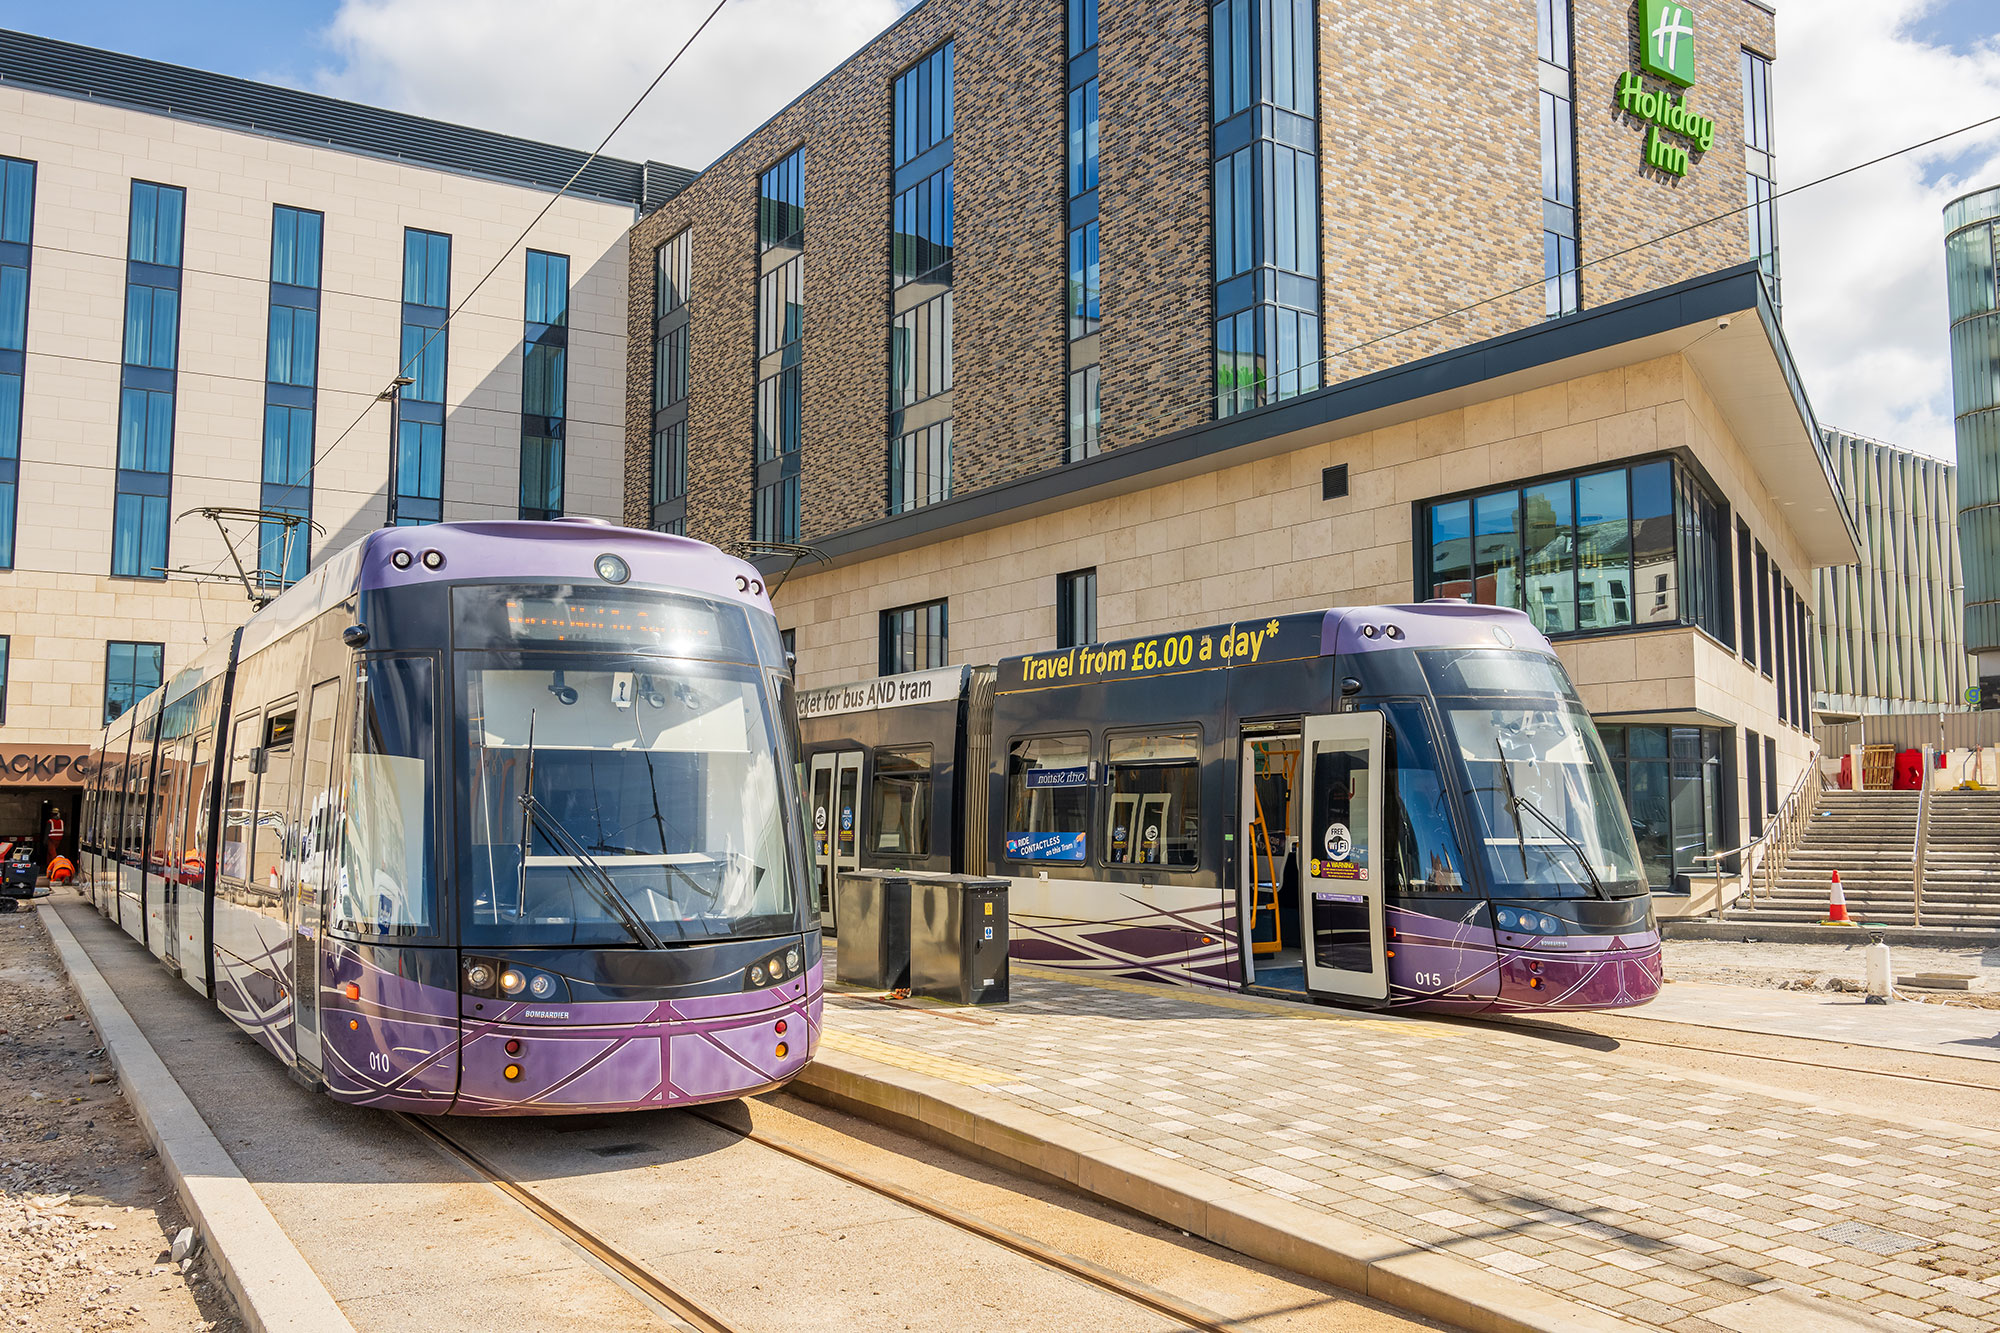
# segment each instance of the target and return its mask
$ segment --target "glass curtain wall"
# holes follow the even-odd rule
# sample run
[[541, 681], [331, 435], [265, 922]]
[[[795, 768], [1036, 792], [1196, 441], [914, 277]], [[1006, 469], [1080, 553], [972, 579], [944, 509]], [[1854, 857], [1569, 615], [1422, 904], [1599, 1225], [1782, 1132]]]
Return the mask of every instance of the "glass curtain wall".
[[1996, 235], [2000, 227], [2000, 187], [1960, 197], [1944, 209], [1946, 277], [1957, 462], [1957, 528], [1964, 582], [1964, 649], [1977, 660], [1981, 708], [2000, 708], [2000, 581], [2000, 290], [1996, 290]]
[[1675, 877], [1709, 873], [1715, 863], [1696, 859], [1725, 849], [1725, 782], [1721, 755], [1730, 743], [1725, 732], [1717, 728], [1602, 725], [1598, 729], [1628, 809], [1652, 892], [1685, 892], [1686, 885]]
[[452, 238], [448, 235], [406, 228], [402, 296], [401, 374], [413, 381], [400, 389], [389, 516], [392, 526], [412, 526], [441, 520], [445, 417]]
[[1571, 0], [1537, 0], [1539, 96], [1542, 161], [1542, 197], [1546, 314], [1552, 319], [1581, 309], [1578, 245], [1573, 59]]
[[181, 188], [133, 180], [131, 188], [123, 362], [121, 373], [118, 463], [113, 519], [112, 575], [164, 580], [168, 553], [185, 194]]
[[0, 570], [13, 568], [22, 422], [36, 174], [36, 163], [0, 156]]
[[1524, 610], [1548, 636], [1619, 630], [1677, 623], [1698, 625], [1727, 645], [1734, 642], [1728, 513], [1685, 467], [1667, 458], [1547, 480], [1434, 502], [1424, 506], [1420, 544], [1426, 555], [1423, 594]]
[[753, 501], [753, 539], [770, 542], [799, 541], [803, 386], [804, 253], [803, 150], [797, 150], [762, 174], [759, 197], [759, 274], [758, 363], [755, 402], [755, 491]]
[[519, 516], [524, 519], [554, 519], [564, 511], [567, 342], [569, 257], [531, 250], [526, 255], [520, 496]]
[[[273, 208], [261, 508], [271, 514], [286, 514], [309, 520], [312, 512], [311, 476], [315, 432], [324, 217], [320, 212], [279, 205]], [[310, 528], [306, 523], [290, 524], [269, 518], [260, 523], [258, 574], [260, 582], [285, 587], [303, 577], [310, 563]]]
[[1098, 0], [1068, 0], [1067, 13], [1067, 277], [1068, 417], [1065, 462], [1074, 462], [1100, 452], [1101, 394], [1098, 329], [1101, 321], [1098, 186], [1099, 149]]
[[1745, 49], [1741, 54], [1746, 150], [1746, 188], [1750, 255], [1759, 265], [1770, 290], [1774, 306], [1780, 304], [1780, 285], [1773, 133], [1773, 115], [1771, 97], [1771, 60]]
[[1226, 416], [1317, 389], [1322, 381], [1316, 30], [1317, 0], [1221, 0], [1211, 6], [1217, 416]]
[[887, 508], [893, 514], [951, 497], [953, 181], [954, 125], [954, 44], [948, 43], [925, 56], [895, 81], [893, 94], [892, 317], [890, 341], [889, 445]]
[[691, 229], [682, 231], [656, 250], [653, 320], [654, 372], [652, 427], [652, 527], [658, 531], [685, 536], [688, 502], [687, 484], [691, 268]]

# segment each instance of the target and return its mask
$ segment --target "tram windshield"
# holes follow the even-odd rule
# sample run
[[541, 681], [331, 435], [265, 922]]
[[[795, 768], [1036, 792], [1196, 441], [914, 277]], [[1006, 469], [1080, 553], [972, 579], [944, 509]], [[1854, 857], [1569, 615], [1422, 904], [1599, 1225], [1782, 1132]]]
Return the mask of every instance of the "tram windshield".
[[[782, 767], [791, 763], [789, 736], [776, 722], [768, 669], [760, 664], [589, 649], [574, 652], [460, 652], [462, 940], [468, 945], [663, 946], [791, 933], [800, 928]], [[704, 603], [675, 609], [682, 628], [712, 614], [720, 622], [744, 614], [736, 607]], [[739, 627], [718, 623], [704, 646], [732, 641]]]
[[1419, 653], [1445, 719], [1491, 894], [1509, 897], [1630, 897], [1645, 893], [1647, 882], [1619, 792], [1592, 721], [1554, 661], [1535, 653], [1433, 650]]

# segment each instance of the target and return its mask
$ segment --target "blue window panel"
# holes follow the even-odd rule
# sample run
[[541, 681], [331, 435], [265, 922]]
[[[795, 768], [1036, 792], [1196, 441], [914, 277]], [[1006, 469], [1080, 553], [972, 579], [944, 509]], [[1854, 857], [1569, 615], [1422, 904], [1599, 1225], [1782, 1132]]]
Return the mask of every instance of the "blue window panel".
[[163, 675], [164, 648], [158, 643], [110, 641], [107, 645], [105, 683], [105, 722], [113, 721], [160, 686]]
[[527, 254], [526, 309], [525, 317], [528, 322], [549, 325], [566, 325], [569, 261], [565, 256], [529, 250]]
[[32, 162], [0, 157], [0, 242], [31, 245], [36, 175], [36, 165]]
[[112, 564], [112, 574], [118, 576], [163, 579], [167, 547], [168, 497], [120, 491], [115, 498]]
[[520, 509], [522, 518], [544, 519], [560, 516], [563, 506], [564, 442], [560, 439], [527, 434], [522, 441]]
[[[264, 581], [274, 581], [288, 587], [303, 577], [309, 565], [310, 529], [303, 524], [292, 525], [289, 549], [286, 534], [287, 525], [274, 519], [260, 522], [259, 539], [258, 571]], [[274, 502], [269, 496], [262, 503], [264, 510], [308, 517], [305, 507]]]
[[126, 388], [121, 391], [118, 467], [122, 470], [165, 474], [171, 471], [175, 403], [173, 392]]
[[1097, 188], [1099, 175], [1099, 82], [1093, 78], [1069, 93], [1069, 193], [1072, 197]]
[[132, 185], [128, 256], [130, 260], [178, 268], [182, 261], [184, 191], [177, 187], [134, 181]]
[[953, 169], [949, 166], [898, 195], [893, 203], [892, 266], [896, 286], [924, 277], [940, 270], [952, 262]]
[[1098, 330], [1101, 316], [1099, 222], [1093, 221], [1069, 233], [1069, 303], [1070, 337], [1075, 340]]
[[400, 423], [397, 478], [398, 496], [440, 501], [442, 492], [442, 463], [444, 447], [443, 425], [405, 421]]
[[313, 409], [267, 405], [264, 440], [263, 481], [266, 486], [298, 487], [307, 484], [312, 463], [315, 417]]
[[316, 382], [318, 311], [274, 304], [270, 309], [267, 378], [270, 382], [311, 388]]
[[760, 252], [782, 245], [803, 245], [804, 220], [801, 149], [763, 173], [760, 180], [759, 207]]
[[0, 350], [25, 351], [25, 336], [28, 299], [28, 272], [24, 266], [0, 266]]
[[321, 279], [323, 217], [318, 212], [279, 205], [274, 207], [271, 282], [318, 289]]
[[167, 370], [173, 370], [177, 363], [177, 346], [179, 293], [172, 289], [130, 283], [127, 290], [124, 358], [127, 365]]
[[654, 485], [653, 502], [657, 505], [682, 498], [687, 492], [687, 430], [685, 421], [677, 421], [657, 429], [654, 435], [653, 470]]
[[22, 423], [22, 377], [17, 374], [0, 374], [0, 462], [19, 460]]
[[11, 570], [14, 564], [17, 493], [17, 486], [13, 481], [0, 483], [0, 570]]
[[566, 415], [566, 349], [560, 345], [529, 344], [524, 359], [523, 414], [559, 420]]
[[405, 303], [440, 308], [449, 306], [451, 236], [406, 228], [403, 299]]
[[1072, 58], [1098, 44], [1098, 0], [1068, 0], [1068, 22], [1069, 54]]
[[402, 374], [411, 378], [413, 383], [402, 388], [402, 395], [407, 400], [442, 404], [445, 400], [445, 377], [449, 331], [416, 324], [404, 324], [402, 338]]
[[893, 101], [895, 112], [895, 166], [901, 166], [954, 134], [954, 44], [948, 43], [920, 61], [895, 81]]

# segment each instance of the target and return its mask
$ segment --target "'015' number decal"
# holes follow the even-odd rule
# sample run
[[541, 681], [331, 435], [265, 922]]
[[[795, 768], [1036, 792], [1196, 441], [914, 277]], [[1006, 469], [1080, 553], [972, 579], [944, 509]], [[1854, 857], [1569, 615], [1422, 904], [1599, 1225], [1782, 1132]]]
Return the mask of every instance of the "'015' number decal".
[[1416, 986], [1436, 988], [1441, 987], [1445, 984], [1442, 974], [1436, 973], [1419, 973], [1414, 974], [1414, 982]]

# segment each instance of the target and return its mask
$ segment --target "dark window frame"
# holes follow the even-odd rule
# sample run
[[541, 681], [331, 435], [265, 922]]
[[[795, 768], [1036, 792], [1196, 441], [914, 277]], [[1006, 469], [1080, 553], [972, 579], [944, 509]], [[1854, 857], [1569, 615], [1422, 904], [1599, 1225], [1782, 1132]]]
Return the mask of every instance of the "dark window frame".
[[[1056, 648], [1061, 649], [1084, 646], [1097, 642], [1097, 568], [1092, 567], [1060, 574], [1057, 578], [1056, 620]], [[1081, 609], [1079, 605], [1079, 594], [1083, 595]]]
[[[164, 668], [165, 644], [160, 641], [139, 641], [107, 640], [105, 644], [102, 710], [103, 724], [107, 726], [140, 704], [164, 683], [166, 676]], [[127, 689], [136, 690], [140, 680], [137, 670], [140, 649], [153, 649], [157, 651], [159, 666], [158, 678], [145, 691], [132, 694], [128, 702], [115, 714], [111, 712], [113, 679], [112, 672], [113, 651], [119, 647], [134, 650], [131, 655], [132, 673], [117, 683], [124, 685]]]
[[[885, 609], [879, 613], [879, 658], [880, 674], [885, 677], [921, 670], [940, 668], [949, 664], [949, 628], [948, 597]], [[898, 618], [909, 616], [913, 648], [911, 664], [904, 665], [901, 651], [904, 629]], [[921, 615], [931, 622], [920, 626], [915, 621]]]

